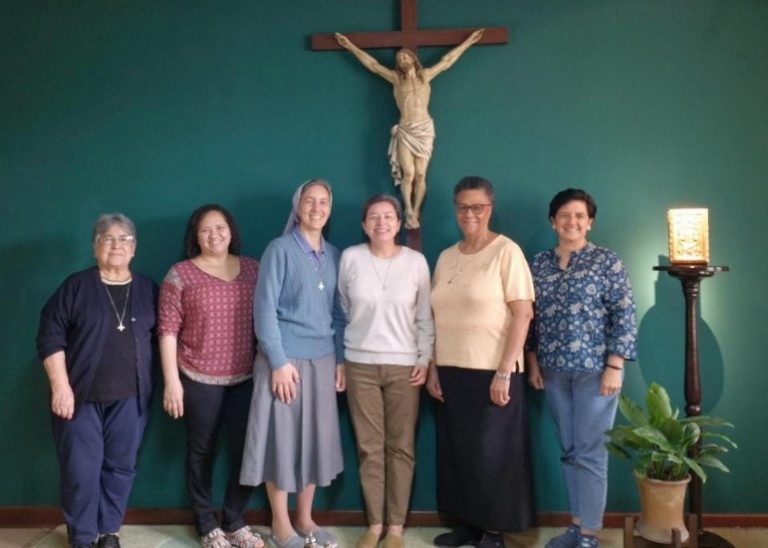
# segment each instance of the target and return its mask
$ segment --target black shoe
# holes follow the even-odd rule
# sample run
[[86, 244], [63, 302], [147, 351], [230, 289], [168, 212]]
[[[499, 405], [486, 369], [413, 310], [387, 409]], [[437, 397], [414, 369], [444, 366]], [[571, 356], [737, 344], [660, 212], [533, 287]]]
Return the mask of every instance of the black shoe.
[[471, 546], [477, 546], [483, 535], [481, 530], [463, 525], [447, 533], [440, 534], [433, 539], [433, 545], [441, 547], [455, 547], [468, 545]]
[[478, 548], [504, 548], [505, 545], [502, 534], [496, 533], [484, 532], [480, 541], [477, 545]]
[[96, 543], [97, 548], [120, 548], [120, 543], [119, 538], [117, 534], [107, 534], [99, 537], [97, 544]]
[[85, 544], [71, 544], [70, 547], [73, 548], [94, 548], [96, 545], [95, 541], [91, 543]]

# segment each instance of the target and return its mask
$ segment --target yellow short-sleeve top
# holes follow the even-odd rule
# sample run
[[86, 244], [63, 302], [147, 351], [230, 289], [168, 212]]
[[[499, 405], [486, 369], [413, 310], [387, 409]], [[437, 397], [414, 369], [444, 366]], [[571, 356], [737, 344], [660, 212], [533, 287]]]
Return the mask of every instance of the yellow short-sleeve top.
[[[534, 300], [534, 288], [529, 267], [520, 247], [506, 236], [498, 235], [488, 246], [474, 254], [464, 254], [460, 252], [457, 244], [443, 251], [439, 258], [434, 272], [431, 302], [434, 315], [436, 336], [436, 361], [438, 365], [484, 370], [496, 370], [501, 359], [511, 318], [511, 313], [507, 303], [518, 300]], [[522, 351], [516, 359], [522, 371], [523, 356]]]

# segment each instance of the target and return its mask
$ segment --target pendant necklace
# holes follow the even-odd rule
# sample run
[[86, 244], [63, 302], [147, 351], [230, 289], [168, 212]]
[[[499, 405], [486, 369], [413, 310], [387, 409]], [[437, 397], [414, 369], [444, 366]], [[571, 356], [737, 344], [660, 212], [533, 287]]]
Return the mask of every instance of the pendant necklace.
[[322, 279], [322, 272], [324, 264], [323, 255], [324, 255], [322, 243], [323, 239], [321, 234], [319, 242], [317, 247], [313, 246], [309, 241], [309, 237], [305, 235], [304, 240], [313, 248], [313, 257], [307, 257], [311, 264], [318, 278], [317, 288], [322, 292], [326, 287]]
[[325, 290], [325, 285], [322, 279], [322, 265], [319, 261], [319, 257], [317, 257], [317, 260], [308, 257], [312, 267], [318, 278], [318, 283], [316, 287], [321, 291]]
[[474, 260], [476, 256], [480, 254], [486, 247], [485, 243], [491, 234], [484, 236], [480, 244], [475, 252], [470, 254], [470, 256], [468, 260], [462, 264], [461, 260], [463, 255], [461, 252], [459, 247], [457, 245], [457, 254], [453, 272], [447, 282], [447, 284], [452, 284], [453, 280], [459, 276]]
[[124, 324], [124, 320], [127, 309], [127, 305], [129, 300], [130, 290], [130, 284], [127, 284], [127, 289], [123, 305], [122, 312], [118, 313], [117, 307], [113, 298], [105, 283], [105, 289], [110, 303], [114, 312], [118, 320], [117, 330], [122, 333], [126, 328]]
[[380, 275], [376, 266], [376, 261], [377, 257], [371, 252], [370, 254], [371, 262], [375, 275], [381, 285], [382, 290], [386, 290], [386, 283], [394, 257], [394, 256], [387, 258], [387, 266], [383, 278]]
[[471, 255], [469, 259], [465, 263], [461, 264], [461, 259], [462, 255], [459, 251], [457, 254], [456, 262], [454, 266], [453, 272], [450, 277], [447, 281], [447, 284], [452, 284], [453, 280], [461, 274], [473, 261], [477, 253]]

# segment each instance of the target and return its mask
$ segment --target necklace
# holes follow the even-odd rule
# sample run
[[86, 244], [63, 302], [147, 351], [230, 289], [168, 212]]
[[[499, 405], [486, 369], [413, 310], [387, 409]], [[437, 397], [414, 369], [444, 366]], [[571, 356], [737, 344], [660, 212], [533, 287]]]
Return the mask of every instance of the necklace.
[[470, 258], [462, 264], [461, 261], [463, 255], [460, 250], [461, 242], [457, 248], [456, 260], [453, 271], [450, 277], [447, 281], [447, 284], [451, 284], [455, 278], [456, 278], [474, 261], [475, 257], [481, 253], [485, 249], [487, 241], [495, 236], [494, 234], [490, 233], [481, 238], [480, 245], [475, 246], [476, 250], [469, 254]]
[[322, 292], [326, 287], [322, 279], [323, 269], [323, 264], [319, 255], [314, 257], [308, 257], [311, 267], [315, 273], [318, 279], [317, 288]]
[[118, 320], [117, 330], [122, 333], [126, 328], [124, 324], [124, 320], [127, 309], [128, 302], [130, 293], [130, 284], [128, 284], [125, 299], [123, 305], [122, 313], [118, 313], [117, 307], [113, 298], [109, 290], [105, 284], [105, 290], [107, 294], [109, 301], [116, 316]]
[[453, 271], [450, 277], [447, 281], [447, 284], [452, 284], [453, 280], [461, 274], [473, 261], [477, 254], [478, 253], [472, 254], [468, 260], [462, 264], [461, 261], [462, 255], [457, 249], [457, 256]]
[[370, 257], [372, 266], [376, 277], [381, 285], [382, 290], [386, 290], [386, 283], [394, 257], [394, 255], [386, 259], [387, 264], [383, 279], [380, 275], [378, 270], [376, 266], [376, 261], [377, 257], [374, 256], [373, 253], [370, 253]]

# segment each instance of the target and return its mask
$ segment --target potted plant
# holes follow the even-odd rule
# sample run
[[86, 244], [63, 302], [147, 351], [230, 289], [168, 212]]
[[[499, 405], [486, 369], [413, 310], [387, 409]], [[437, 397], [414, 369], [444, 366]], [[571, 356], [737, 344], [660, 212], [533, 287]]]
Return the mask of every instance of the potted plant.
[[[710, 467], [729, 472], [728, 468], [720, 461], [720, 456], [737, 446], [731, 439], [720, 433], [703, 430], [712, 427], [732, 427], [733, 425], [721, 419], [708, 416], [678, 418], [679, 411], [672, 408], [669, 396], [664, 388], [654, 382], [648, 389], [645, 399], [645, 410], [622, 393], [619, 402], [619, 411], [630, 424], [617, 426], [606, 432], [609, 438], [607, 446], [610, 453], [621, 458], [637, 458], [634, 473], [640, 494], [641, 504], [641, 515], [636, 529], [644, 538], [656, 542], [667, 543], [671, 541], [673, 527], [681, 531], [682, 541], [688, 540], [688, 532], [684, 525], [683, 512], [686, 488], [692, 473], [698, 475], [704, 483], [707, 477], [704, 467]], [[702, 443], [697, 454], [691, 452], [700, 439]]]

